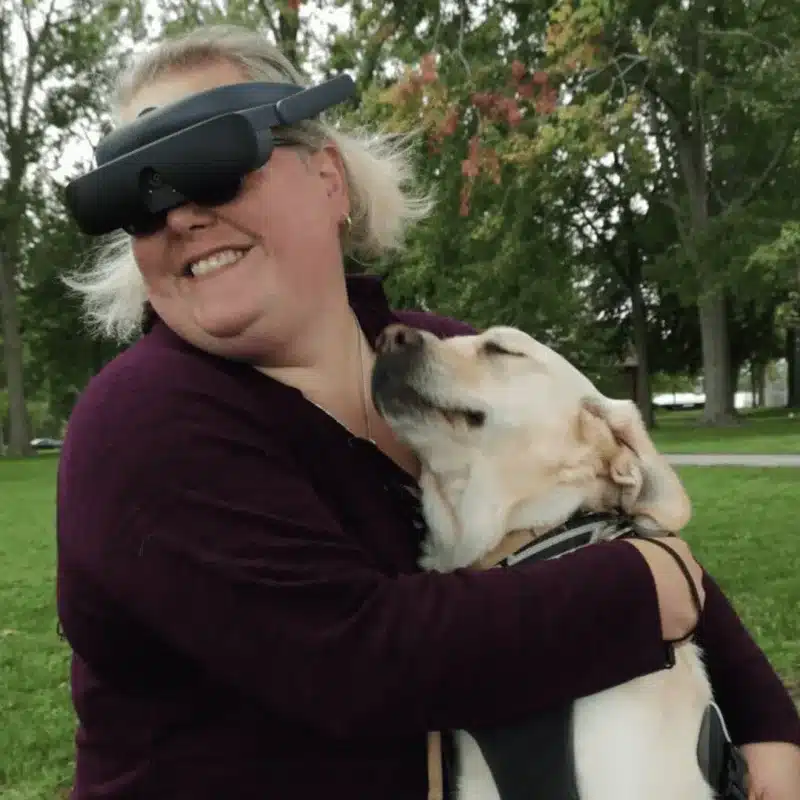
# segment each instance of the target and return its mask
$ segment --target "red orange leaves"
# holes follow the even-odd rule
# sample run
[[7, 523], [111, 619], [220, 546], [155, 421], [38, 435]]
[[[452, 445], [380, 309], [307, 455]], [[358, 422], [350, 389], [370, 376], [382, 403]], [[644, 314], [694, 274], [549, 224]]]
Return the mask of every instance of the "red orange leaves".
[[497, 185], [501, 183], [500, 166], [500, 159], [498, 154], [493, 148], [482, 146], [478, 136], [474, 136], [469, 140], [467, 158], [462, 161], [461, 172], [465, 179], [461, 187], [459, 212], [461, 216], [468, 216], [470, 212], [470, 204], [474, 182], [482, 172], [486, 172], [492, 181]]
[[433, 84], [438, 78], [438, 74], [436, 64], [436, 57], [434, 53], [427, 53], [422, 57], [420, 65], [420, 79], [423, 84]]
[[521, 80], [525, 75], [527, 70], [524, 64], [518, 60], [514, 60], [511, 65], [511, 70], [512, 78], [517, 82]]
[[427, 147], [431, 155], [443, 155], [448, 138], [461, 142], [461, 136], [472, 134], [467, 149], [460, 163], [461, 181], [459, 205], [461, 215], [469, 215], [474, 188], [478, 180], [485, 177], [497, 184], [501, 183], [501, 164], [503, 145], [498, 143], [498, 150], [486, 143], [522, 135], [535, 136], [536, 126], [522, 134], [515, 132], [527, 120], [534, 120], [536, 115], [549, 114], [556, 110], [559, 93], [548, 72], [541, 69], [531, 69], [519, 59], [510, 60], [504, 68], [508, 77], [505, 85], [474, 85], [473, 78], [465, 79], [457, 65], [455, 77], [451, 75], [450, 62], [445, 54], [429, 51], [423, 55], [416, 67], [408, 65], [404, 75], [383, 95], [387, 102], [397, 107], [404, 124], [421, 122], [427, 133]]
[[[534, 100], [534, 106], [537, 113], [544, 114], [552, 113], [557, 105], [558, 92], [549, 82], [549, 74], [542, 70], [536, 70], [529, 74], [526, 68], [520, 62], [515, 60], [511, 66], [511, 83], [520, 99], [529, 100]], [[517, 112], [510, 112], [509, 124], [513, 127], [521, 122], [521, 115], [517, 117]]]
[[496, 123], [506, 122], [510, 127], [516, 127], [522, 119], [522, 115], [517, 100], [498, 93], [479, 92], [472, 94], [471, 101], [475, 108], [480, 112], [490, 121]]
[[442, 136], [451, 136], [456, 132], [460, 116], [460, 112], [458, 106], [451, 106], [442, 123], [439, 129]]

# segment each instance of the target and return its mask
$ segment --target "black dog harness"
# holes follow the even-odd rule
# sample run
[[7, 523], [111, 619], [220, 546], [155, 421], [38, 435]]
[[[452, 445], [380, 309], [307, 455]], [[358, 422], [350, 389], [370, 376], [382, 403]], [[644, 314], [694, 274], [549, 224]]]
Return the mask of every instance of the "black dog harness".
[[[503, 800], [528, 800], [532, 795], [547, 800], [580, 800], [573, 754], [573, 705], [540, 714], [520, 725], [468, 731], [480, 748]], [[699, 616], [700, 601], [687, 569], [682, 560], [655, 537], [672, 535], [641, 530], [627, 517], [608, 513], [579, 514], [559, 527], [502, 559], [496, 566], [506, 568], [534, 560], [557, 558], [592, 543], [634, 536], [644, 538], [661, 547], [673, 556], [687, 578]], [[719, 709], [713, 702], [705, 712], [699, 733], [697, 749], [698, 762], [705, 778], [721, 800], [747, 800], [746, 766], [742, 755], [732, 742]], [[668, 642], [667, 667], [674, 666], [674, 642]], [[693, 635], [692, 631], [681, 642]]]

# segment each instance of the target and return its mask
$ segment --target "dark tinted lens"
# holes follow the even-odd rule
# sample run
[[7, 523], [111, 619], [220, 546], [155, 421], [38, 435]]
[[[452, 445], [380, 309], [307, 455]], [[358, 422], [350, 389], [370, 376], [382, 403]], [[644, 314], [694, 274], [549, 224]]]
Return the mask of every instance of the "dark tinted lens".
[[200, 188], [193, 189], [191, 196], [192, 201], [202, 206], [211, 207], [226, 204], [234, 200], [241, 188], [243, 179], [228, 179], [226, 180], [211, 180]]
[[131, 236], [145, 236], [154, 234], [162, 228], [166, 221], [166, 212], [161, 212], [152, 213], [143, 212], [121, 227]]
[[[244, 179], [228, 179], [222, 180], [210, 180], [199, 188], [193, 186], [191, 201], [203, 207], [212, 207], [224, 205], [234, 200], [241, 188]], [[165, 224], [168, 210], [152, 213], [144, 212], [124, 225], [123, 229], [132, 236], [144, 236], [151, 235], [161, 229]]]

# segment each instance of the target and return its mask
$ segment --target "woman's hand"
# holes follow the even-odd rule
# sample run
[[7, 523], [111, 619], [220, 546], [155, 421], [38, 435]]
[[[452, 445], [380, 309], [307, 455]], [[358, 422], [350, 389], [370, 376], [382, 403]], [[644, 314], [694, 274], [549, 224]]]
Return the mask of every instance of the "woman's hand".
[[[659, 546], [642, 539], [631, 538], [622, 540], [637, 548], [647, 563], [653, 576], [657, 593], [662, 629], [662, 634], [665, 641], [675, 641], [683, 639], [696, 627], [698, 620], [698, 611], [686, 578], [673, 557]], [[657, 540], [674, 552], [685, 565], [696, 590], [701, 610], [705, 599], [705, 592], [703, 586], [703, 570], [694, 558], [686, 542], [676, 537], [665, 537]]]
[[766, 742], [743, 745], [740, 750], [747, 762], [750, 775], [750, 786], [748, 800], [798, 800], [800, 796], [800, 748], [792, 744], [781, 742]]

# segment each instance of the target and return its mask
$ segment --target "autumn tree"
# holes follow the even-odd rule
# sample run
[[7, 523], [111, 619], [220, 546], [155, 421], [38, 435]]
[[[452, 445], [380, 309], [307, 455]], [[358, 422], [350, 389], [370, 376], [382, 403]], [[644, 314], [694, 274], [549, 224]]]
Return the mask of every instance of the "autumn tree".
[[550, 61], [561, 73], [564, 90], [570, 92], [576, 105], [602, 97], [609, 108], [633, 102], [654, 146], [659, 171], [669, 191], [668, 200], [683, 253], [682, 283], [696, 299], [702, 335], [703, 367], [706, 395], [705, 422], [721, 424], [730, 421], [733, 395], [728, 309], [730, 287], [738, 285], [738, 275], [714, 253], [732, 218], [741, 218], [754, 203], [785, 177], [789, 154], [800, 120], [798, 101], [798, 19], [796, 3], [786, 0], [768, 3], [730, 2], [725, 4], [664, 2], [654, 3], [635, 0], [610, 4], [595, 0], [578, 3], [564, 0], [554, 8], [547, 35]]
[[[546, 7], [533, 14], [518, 5], [519, 17], [502, 5], [470, 22], [455, 6], [436, 20], [435, 35], [423, 42], [436, 48], [421, 51], [395, 80], [365, 98], [368, 118], [398, 131], [423, 130], [417, 168], [439, 198], [435, 217], [412, 236], [413, 248], [407, 257], [391, 265], [389, 287], [396, 287], [402, 299], [423, 297], [427, 303], [485, 324], [500, 322], [521, 325], [589, 370], [607, 371], [624, 358], [625, 346], [609, 350], [612, 331], [604, 327], [586, 288], [597, 268], [611, 269], [629, 287], [629, 256], [618, 250], [610, 261], [606, 238], [613, 235], [613, 211], [639, 189], [648, 164], [625, 139], [625, 113], [604, 120], [600, 106], [597, 120], [572, 115], [559, 104], [559, 86], [540, 65], [545, 51], [531, 44], [546, 25]], [[616, 145], [628, 144], [624, 159], [631, 174], [620, 195], [597, 162], [598, 153], [612, 153]], [[594, 161], [598, 168], [588, 177], [587, 166]], [[643, 356], [640, 368], [646, 376], [647, 364]]]
[[151, 22], [151, 27], [158, 27], [160, 35], [171, 35], [203, 25], [222, 23], [240, 25], [262, 29], [285, 53], [295, 63], [302, 66], [316, 42], [312, 37], [312, 32], [301, 23], [301, 7], [305, 16], [318, 12], [327, 5], [326, 0], [245, 0], [161, 0], [156, 19]]
[[[358, 99], [330, 111], [330, 118], [415, 136], [408, 140], [419, 179], [438, 201], [430, 219], [409, 233], [408, 250], [373, 264], [349, 263], [349, 268], [382, 271], [393, 303], [452, 314], [478, 324], [515, 323], [560, 350], [611, 392], [621, 392], [619, 362], [636, 351], [640, 402], [648, 416], [650, 373], [682, 372], [688, 382], [703, 371], [714, 382], [717, 347], [707, 335], [716, 295], [724, 300], [727, 412], [738, 366], [773, 356], [775, 335], [790, 336], [784, 291], [792, 268], [792, 225], [798, 213], [791, 188], [799, 161], [794, 141], [783, 147], [791, 131], [793, 82], [787, 62], [791, 25], [769, 47], [761, 37], [780, 25], [769, 17], [785, 8], [780, 3], [761, 20], [751, 6], [703, 12], [673, 3], [580, 3], [438, 0], [378, 3], [373, 0], [274, 0], [168, 0], [139, 21], [140, 37], [149, 39], [206, 23], [225, 21], [259, 28], [315, 80], [346, 70], [357, 79]], [[27, 245], [15, 261], [27, 280], [17, 296], [24, 326], [30, 390], [40, 392], [53, 374], [53, 406], [66, 408], [85, 378], [110, 355], [80, 337], [76, 307], [47, 272], [48, 261], [78, 258], [86, 242], [60, 226], [56, 207], [29, 194], [20, 237]], [[708, 154], [705, 177], [698, 185], [696, 152], [699, 130]], [[696, 186], [705, 186], [706, 216], [697, 216]], [[72, 363], [59, 363], [59, 342], [69, 341]], [[105, 38], [96, 53], [107, 47], [118, 68], [118, 47]], [[778, 324], [768, 328], [769, 308], [777, 308]], [[59, 233], [42, 241], [42, 224]]]

